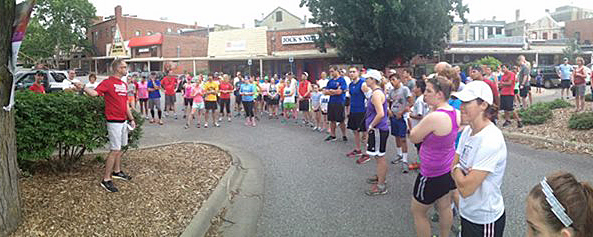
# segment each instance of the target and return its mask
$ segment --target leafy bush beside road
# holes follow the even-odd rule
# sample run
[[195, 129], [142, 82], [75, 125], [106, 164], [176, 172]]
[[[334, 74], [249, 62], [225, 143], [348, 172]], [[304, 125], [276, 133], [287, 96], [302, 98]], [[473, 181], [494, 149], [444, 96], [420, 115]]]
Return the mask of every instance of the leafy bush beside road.
[[[79, 162], [84, 153], [104, 146], [108, 142], [103, 98], [83, 96], [71, 93], [35, 94], [28, 91], [23, 91], [16, 94], [16, 105], [15, 122], [17, 146], [17, 158], [20, 168], [27, 170], [33, 168], [35, 164], [41, 161], [46, 161], [52, 168], [64, 170]], [[142, 133], [142, 117], [136, 114], [137, 129], [130, 133], [130, 146], [135, 147]]]
[[549, 106], [550, 109], [558, 109], [572, 107], [572, 103], [571, 105], [568, 101], [561, 99], [556, 99], [556, 100], [548, 102], [545, 102], [546, 105]]
[[579, 130], [589, 130], [593, 128], [593, 112], [587, 112], [585, 113], [577, 113], [572, 115], [569, 120], [569, 128]]
[[549, 104], [545, 103], [536, 103], [526, 109], [522, 109], [518, 112], [524, 124], [529, 125], [536, 125], [545, 123], [548, 119], [552, 118], [553, 114]]

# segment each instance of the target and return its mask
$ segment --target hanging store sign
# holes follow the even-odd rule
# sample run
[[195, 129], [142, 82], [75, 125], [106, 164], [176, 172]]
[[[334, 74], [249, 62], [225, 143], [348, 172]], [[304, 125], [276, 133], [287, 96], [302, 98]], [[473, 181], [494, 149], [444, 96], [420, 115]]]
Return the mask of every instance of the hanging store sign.
[[315, 41], [318, 37], [317, 33], [313, 35], [307, 35], [287, 36], [283, 36], [282, 39], [282, 43], [283, 45], [290, 44], [300, 44], [315, 43]]
[[138, 53], [145, 53], [150, 51], [150, 49], [148, 48], [140, 48], [139, 50], [138, 48]]

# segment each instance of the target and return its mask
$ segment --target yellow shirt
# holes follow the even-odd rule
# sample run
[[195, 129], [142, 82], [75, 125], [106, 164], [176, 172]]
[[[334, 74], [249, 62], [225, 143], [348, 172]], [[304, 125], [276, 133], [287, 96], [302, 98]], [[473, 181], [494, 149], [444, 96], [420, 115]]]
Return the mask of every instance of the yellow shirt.
[[206, 92], [206, 93], [211, 92], [215, 92], [215, 94], [209, 94], [205, 97], [205, 101], [217, 101], [217, 95], [219, 88], [219, 84], [214, 81], [208, 82], [210, 81], [206, 81], [203, 86], [203, 87]]

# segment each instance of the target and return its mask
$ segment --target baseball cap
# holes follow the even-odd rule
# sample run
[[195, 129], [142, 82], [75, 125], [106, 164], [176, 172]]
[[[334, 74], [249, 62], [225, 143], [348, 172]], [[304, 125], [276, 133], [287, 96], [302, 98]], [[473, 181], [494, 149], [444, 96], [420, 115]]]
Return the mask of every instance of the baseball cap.
[[361, 76], [365, 78], [370, 78], [374, 79], [379, 82], [383, 79], [382, 78], [381, 73], [377, 70], [371, 69], [367, 69], [366, 73]]
[[309, 77], [309, 74], [307, 72], [303, 72], [304, 75], [306, 75], [306, 77]]
[[479, 98], [491, 105], [493, 104], [493, 96], [492, 91], [489, 85], [482, 81], [473, 81], [465, 85], [463, 91], [453, 93], [452, 95], [463, 102], [468, 102]]

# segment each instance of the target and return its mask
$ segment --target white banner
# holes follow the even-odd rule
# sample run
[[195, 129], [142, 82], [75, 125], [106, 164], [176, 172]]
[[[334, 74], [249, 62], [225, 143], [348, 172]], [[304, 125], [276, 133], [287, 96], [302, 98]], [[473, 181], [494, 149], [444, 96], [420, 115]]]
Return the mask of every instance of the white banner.
[[246, 49], [246, 41], [244, 40], [240, 40], [242, 41], [227, 41], [225, 45], [225, 51], [245, 51]]
[[319, 35], [316, 34], [312, 35], [305, 35], [287, 36], [283, 36], [282, 39], [282, 43], [283, 45], [290, 44], [301, 44], [314, 43], [318, 36]]

